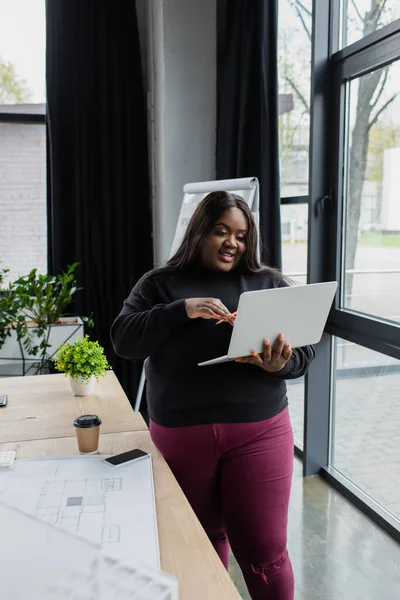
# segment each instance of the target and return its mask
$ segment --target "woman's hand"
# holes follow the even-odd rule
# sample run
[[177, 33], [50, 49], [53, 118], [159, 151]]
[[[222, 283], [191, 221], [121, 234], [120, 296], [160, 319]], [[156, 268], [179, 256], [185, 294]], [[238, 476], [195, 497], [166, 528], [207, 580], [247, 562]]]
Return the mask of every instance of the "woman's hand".
[[263, 350], [262, 354], [254, 352], [249, 356], [236, 359], [236, 362], [252, 364], [258, 366], [271, 373], [277, 372], [283, 369], [290, 358], [292, 354], [291, 346], [285, 343], [283, 334], [279, 334], [272, 348], [269, 340], [264, 340]]
[[188, 317], [192, 319], [200, 318], [207, 319], [222, 319], [229, 321], [230, 312], [220, 300], [216, 298], [189, 298], [185, 300], [185, 306]]

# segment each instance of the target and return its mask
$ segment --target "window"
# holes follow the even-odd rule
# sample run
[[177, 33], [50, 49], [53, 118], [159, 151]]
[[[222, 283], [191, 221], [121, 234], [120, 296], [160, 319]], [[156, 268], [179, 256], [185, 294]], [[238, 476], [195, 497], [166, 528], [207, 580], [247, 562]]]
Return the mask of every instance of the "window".
[[343, 289], [342, 307], [348, 309], [400, 323], [400, 205], [398, 191], [400, 186], [400, 60], [388, 66], [371, 72], [347, 83], [347, 115], [345, 161], [346, 182], [344, 188], [345, 208], [344, 212]]
[[47, 272], [46, 167], [45, 94], [45, 0], [0, 0], [0, 215], [0, 269], [9, 269], [9, 278], [14, 279], [36, 267], [41, 272]]
[[305, 387], [305, 381], [304, 377], [294, 380], [286, 380], [290, 415], [295, 441], [295, 445], [301, 449], [303, 448], [304, 426], [304, 409]]
[[400, 17], [400, 0], [342, 0], [342, 13], [343, 17], [342, 40], [342, 48], [363, 38]]
[[[285, 204], [281, 205], [282, 251], [282, 259], [283, 273], [291, 279], [296, 284], [300, 283], [305, 284], [307, 281], [307, 250], [308, 228], [308, 203], [300, 204]], [[294, 433], [296, 446], [302, 448], [303, 444], [304, 416], [304, 396], [305, 390], [304, 377], [299, 379], [287, 381], [288, 395], [291, 420]]]
[[400, 456], [398, 424], [400, 417], [400, 365], [399, 361], [356, 344], [340, 339], [335, 339], [336, 353], [336, 366], [334, 382], [334, 404], [332, 428], [333, 435], [332, 454], [332, 466], [340, 472], [400, 520]]
[[285, 204], [281, 206], [281, 226], [282, 248], [282, 255], [283, 273], [297, 283], [301, 283], [305, 284], [307, 281], [307, 248], [308, 226], [308, 204], [304, 203], [300, 204]]
[[278, 70], [280, 101], [279, 134], [281, 182], [281, 197], [296, 197], [308, 194], [309, 146], [310, 124], [310, 92], [311, 70], [311, 32], [312, 0], [279, 0], [278, 43]]
[[[307, 283], [308, 217], [310, 124], [311, 49], [312, 21], [312, 0], [279, 0], [278, 37], [278, 73], [280, 101], [279, 108], [279, 141], [281, 197], [283, 201], [281, 209], [282, 261], [282, 272], [296, 283]], [[303, 444], [304, 398], [305, 389], [304, 378], [287, 382], [290, 411], [296, 445], [302, 449]]]
[[[331, 477], [339, 488], [346, 488], [361, 507], [375, 518], [399, 540], [400, 495], [398, 433], [395, 424], [399, 412], [400, 366], [400, 205], [398, 200], [400, 151], [400, 21], [394, 22], [400, 3], [389, 0], [349, 0], [341, 2], [333, 0], [328, 13], [326, 4], [318, 13], [315, 26], [320, 33], [314, 44], [315, 63], [328, 65], [318, 81], [321, 103], [313, 103], [313, 132], [322, 131], [322, 143], [318, 148], [321, 163], [313, 155], [313, 165], [317, 163], [316, 180], [317, 184], [326, 178], [333, 197], [323, 220], [317, 216], [310, 221], [310, 266], [317, 265], [317, 277], [339, 280], [340, 288], [329, 318], [327, 333], [321, 342], [317, 368], [310, 371], [307, 389], [305, 448], [312, 448], [312, 455], [306, 456], [305, 471], [315, 473], [320, 465], [325, 476]], [[339, 4], [344, 12], [342, 46], [358, 41], [338, 53], [336, 36]], [[326, 53], [326, 31], [330, 26], [330, 47]], [[326, 194], [320, 185], [314, 201]], [[356, 19], [362, 24], [356, 29]]]
[[[45, 0], [0, 0], [0, 105], [11, 104], [41, 104], [44, 110], [45, 94]], [[29, 106], [25, 112], [30, 112]]]

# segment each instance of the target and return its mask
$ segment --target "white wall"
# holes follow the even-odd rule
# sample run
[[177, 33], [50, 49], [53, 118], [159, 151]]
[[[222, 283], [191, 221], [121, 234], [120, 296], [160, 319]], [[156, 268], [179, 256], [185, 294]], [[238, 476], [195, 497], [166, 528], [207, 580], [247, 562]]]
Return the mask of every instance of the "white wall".
[[0, 123], [0, 268], [10, 270], [7, 281], [16, 279], [18, 276], [25, 275], [33, 268], [37, 268], [40, 273], [47, 273], [47, 231], [46, 198], [46, 137], [44, 124]]
[[216, 105], [216, 0], [147, 0], [147, 36], [148, 66], [147, 81], [150, 112], [150, 147], [152, 167], [155, 262], [161, 265], [168, 257], [174, 234], [183, 194], [183, 184], [190, 182], [215, 179]]

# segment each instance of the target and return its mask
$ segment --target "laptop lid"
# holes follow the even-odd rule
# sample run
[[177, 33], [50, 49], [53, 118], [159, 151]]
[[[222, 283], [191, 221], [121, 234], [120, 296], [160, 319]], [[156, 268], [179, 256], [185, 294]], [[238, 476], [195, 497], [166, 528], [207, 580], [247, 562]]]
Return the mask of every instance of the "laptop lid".
[[262, 352], [263, 347], [263, 339], [270, 339], [272, 344], [280, 333], [284, 334], [286, 342], [294, 348], [317, 343], [320, 341], [338, 284], [334, 281], [264, 290], [245, 292], [240, 296], [237, 315], [232, 334], [227, 356], [233, 358], [250, 355], [252, 351]]

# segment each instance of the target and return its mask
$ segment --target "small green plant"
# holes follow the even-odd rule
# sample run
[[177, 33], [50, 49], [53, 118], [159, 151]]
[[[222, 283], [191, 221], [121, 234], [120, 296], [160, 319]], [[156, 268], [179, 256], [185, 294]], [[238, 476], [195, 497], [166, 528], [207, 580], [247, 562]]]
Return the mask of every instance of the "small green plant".
[[58, 371], [63, 372], [75, 381], [87, 382], [91, 376], [95, 376], [97, 381], [105, 375], [106, 370], [111, 368], [104, 353], [103, 347], [96, 341], [90, 341], [87, 334], [83, 339], [79, 339], [73, 344], [67, 342], [61, 346], [56, 356], [53, 360], [55, 367]]

